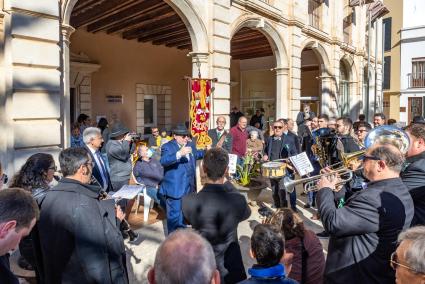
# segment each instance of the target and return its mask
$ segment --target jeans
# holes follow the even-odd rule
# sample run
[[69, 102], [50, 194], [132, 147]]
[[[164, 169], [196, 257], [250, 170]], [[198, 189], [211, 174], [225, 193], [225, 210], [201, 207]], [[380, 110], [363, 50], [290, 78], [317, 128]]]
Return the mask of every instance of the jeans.
[[158, 195], [158, 189], [154, 187], [148, 186], [146, 186], [146, 191], [147, 195], [153, 199], [155, 203], [160, 204], [161, 206], [161, 202]]

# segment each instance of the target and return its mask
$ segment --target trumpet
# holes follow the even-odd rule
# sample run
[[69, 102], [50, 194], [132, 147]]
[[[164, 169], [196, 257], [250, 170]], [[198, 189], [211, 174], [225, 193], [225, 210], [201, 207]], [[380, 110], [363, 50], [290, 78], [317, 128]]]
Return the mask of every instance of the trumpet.
[[339, 191], [341, 185], [342, 185], [349, 181], [353, 178], [353, 170], [346, 168], [341, 168], [329, 173], [321, 174], [305, 178], [297, 180], [294, 180], [288, 177], [285, 177], [283, 183], [285, 189], [288, 193], [292, 193], [295, 189], [296, 185], [300, 184], [305, 183], [304, 190], [306, 192], [310, 192], [319, 190], [316, 184], [323, 177], [339, 176], [348, 175], [348, 177], [340, 180], [337, 184], [335, 191]]

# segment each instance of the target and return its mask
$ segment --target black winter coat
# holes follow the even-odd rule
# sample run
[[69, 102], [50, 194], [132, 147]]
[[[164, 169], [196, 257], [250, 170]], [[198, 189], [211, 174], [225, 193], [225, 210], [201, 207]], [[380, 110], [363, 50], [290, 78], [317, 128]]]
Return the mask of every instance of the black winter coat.
[[414, 215], [412, 223], [412, 226], [419, 225], [425, 225], [425, 152], [422, 152], [421, 154], [407, 158], [405, 168], [401, 174], [401, 178], [406, 186], [407, 186], [412, 197], [414, 205]]
[[344, 207], [337, 209], [335, 205], [333, 192], [328, 189], [321, 189], [317, 195], [317, 200], [319, 212], [325, 230], [330, 233], [330, 237], [325, 272], [325, 283], [340, 283], [349, 284], [368, 283], [391, 284], [395, 283], [395, 272], [390, 266], [390, 254], [396, 250], [398, 234], [403, 230], [409, 228], [413, 215], [413, 202], [407, 188], [399, 178], [393, 178], [369, 183], [367, 189], [358, 192], [348, 199]]
[[43, 201], [38, 226], [44, 270], [45, 284], [70, 283], [76, 283], [83, 284], [87, 283], [122, 284], [128, 284], [128, 279], [125, 264], [125, 249], [122, 236], [119, 230], [119, 223], [115, 216], [115, 205], [113, 200], [98, 201], [98, 189], [71, 179], [63, 178], [56, 187], [49, 191]]
[[236, 283], [246, 279], [245, 269], [243, 265], [237, 233], [238, 224], [249, 217], [251, 212], [245, 198], [228, 184], [226, 185], [206, 184], [202, 190], [198, 193], [194, 193], [183, 197], [182, 206], [182, 210], [185, 218], [192, 226], [196, 230], [210, 242], [214, 250], [217, 266], [224, 283]]

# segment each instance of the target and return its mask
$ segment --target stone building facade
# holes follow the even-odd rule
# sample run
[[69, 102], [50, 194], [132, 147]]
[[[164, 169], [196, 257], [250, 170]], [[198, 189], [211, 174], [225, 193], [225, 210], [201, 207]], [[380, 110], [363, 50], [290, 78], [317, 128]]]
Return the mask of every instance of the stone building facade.
[[[377, 61], [371, 55], [371, 73], [378, 75], [370, 80], [369, 103], [365, 99], [365, 67], [367, 63], [367, 5], [349, 6], [354, 1], [344, 0], [150, 0], [144, 4], [139, 0], [36, 0], [4, 0], [1, 17], [2, 21], [0, 64], [1, 81], [0, 114], [0, 159], [9, 172], [17, 168], [33, 152], [48, 152], [56, 155], [62, 148], [69, 146], [71, 122], [82, 111], [94, 118], [106, 115], [109, 120], [122, 120], [136, 131], [143, 132], [146, 125], [156, 124], [168, 128], [174, 123], [186, 120], [187, 98], [187, 84], [181, 79], [185, 75], [198, 76], [199, 70], [203, 78], [217, 78], [214, 94], [212, 125], [218, 115], [228, 116], [232, 105], [255, 108], [251, 102], [268, 100], [268, 117], [273, 118], [295, 118], [303, 102], [309, 103], [319, 112], [332, 116], [347, 115], [354, 119], [369, 106], [375, 104], [377, 110], [381, 110], [381, 24], [379, 19], [370, 36], [370, 43], [379, 50]], [[78, 28], [71, 25], [86, 16], [86, 23], [94, 23], [88, 17], [103, 7], [117, 3], [108, 16], [116, 18], [126, 5], [159, 5], [167, 5], [178, 15], [188, 33], [189, 45], [179, 45], [179, 49], [153, 45], [139, 40], [128, 41], [124, 33], [118, 35], [101, 32], [83, 24]], [[243, 42], [249, 36], [260, 36], [266, 39], [265, 49], [250, 42]], [[263, 75], [268, 79], [247, 90], [247, 86]], [[157, 19], [168, 17], [157, 13]], [[117, 98], [121, 104], [110, 103]], [[375, 108], [368, 108], [371, 114]], [[168, 32], [173, 33], [172, 25]], [[117, 23], [124, 19], [115, 19]]]

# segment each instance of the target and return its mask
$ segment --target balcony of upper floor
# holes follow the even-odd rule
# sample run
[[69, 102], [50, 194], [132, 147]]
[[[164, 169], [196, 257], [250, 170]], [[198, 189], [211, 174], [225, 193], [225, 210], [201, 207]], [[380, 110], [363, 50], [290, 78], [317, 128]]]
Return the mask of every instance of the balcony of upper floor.
[[419, 72], [412, 74], [413, 73], [408, 73], [407, 75], [408, 89], [412, 89], [425, 88], [425, 72]]

